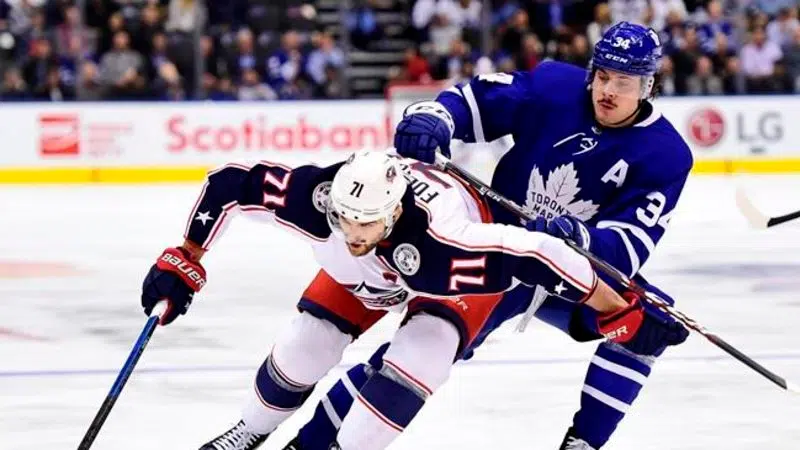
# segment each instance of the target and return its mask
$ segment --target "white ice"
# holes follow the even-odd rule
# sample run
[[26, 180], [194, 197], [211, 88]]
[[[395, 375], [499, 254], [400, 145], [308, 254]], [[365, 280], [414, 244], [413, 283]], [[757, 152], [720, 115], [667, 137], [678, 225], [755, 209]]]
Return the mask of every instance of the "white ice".
[[[164, 185], [143, 187], [95, 186], [0, 187], [0, 267], [21, 263], [66, 263], [78, 273], [61, 277], [0, 278], [0, 448], [16, 450], [75, 449], [125, 359], [145, 320], [138, 303], [143, 276], [163, 247], [180, 244], [185, 220], [200, 185]], [[238, 420], [241, 400], [252, 386], [253, 376], [275, 337], [295, 313], [295, 301], [317, 268], [303, 244], [282, 233], [241, 217], [205, 260], [210, 282], [185, 317], [156, 333], [95, 443], [95, 449], [194, 449]], [[677, 299], [678, 306], [764, 365], [791, 380], [800, 381], [800, 227], [790, 224], [764, 231], [749, 230], [734, 206], [734, 185], [739, 182], [751, 192], [755, 203], [769, 213], [783, 213], [800, 208], [800, 177], [697, 177], [691, 179], [668, 234], [643, 272]], [[446, 386], [434, 397], [392, 449], [556, 449], [577, 407], [582, 379], [595, 344], [575, 344], [562, 334], [534, 321], [525, 334], [514, 334], [509, 325], [495, 334], [470, 363], [458, 364]], [[656, 366], [649, 382], [607, 449], [800, 449], [800, 398], [786, 393], [696, 335], [684, 345], [668, 352]], [[310, 403], [275, 433], [265, 449], [281, 448], [310, 414], [317, 398], [349, 364], [362, 360], [392, 333], [398, 318], [391, 318], [351, 346], [343, 362], [320, 385]]]

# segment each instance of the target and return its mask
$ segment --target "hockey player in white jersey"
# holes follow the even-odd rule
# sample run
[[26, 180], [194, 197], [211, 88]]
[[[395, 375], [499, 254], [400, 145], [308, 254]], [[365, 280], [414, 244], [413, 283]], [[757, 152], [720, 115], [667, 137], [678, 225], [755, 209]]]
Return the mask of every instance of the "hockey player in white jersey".
[[321, 269], [302, 295], [292, 327], [279, 338], [256, 374], [254, 389], [238, 423], [200, 449], [255, 449], [308, 398], [315, 384], [340, 360], [345, 347], [389, 311], [404, 312], [407, 316], [358, 393], [358, 400], [342, 420], [336, 445], [345, 450], [385, 449], [411, 421], [431, 394], [447, 380], [452, 363], [460, 358], [479, 333], [504, 292], [519, 284], [558, 287], [563, 298], [585, 304], [599, 312], [598, 328], [612, 339], [622, 342], [636, 340], [639, 335], [671, 332], [647, 314], [635, 294], [617, 294], [595, 274], [588, 261], [556, 238], [519, 227], [492, 223], [488, 206], [473, 190], [455, 179], [424, 164], [379, 152], [358, 152], [344, 162], [327, 167], [301, 166], [294, 169], [264, 161], [251, 167], [232, 163], [210, 173], [190, 216], [182, 246], [167, 249], [149, 271], [143, 285], [142, 304], [146, 314], [162, 299], [170, 304], [161, 321], [164, 326], [188, 310], [194, 295], [206, 284], [206, 273], [199, 261], [223, 233], [231, 218], [238, 213], [260, 218], [291, 231], [309, 242]]

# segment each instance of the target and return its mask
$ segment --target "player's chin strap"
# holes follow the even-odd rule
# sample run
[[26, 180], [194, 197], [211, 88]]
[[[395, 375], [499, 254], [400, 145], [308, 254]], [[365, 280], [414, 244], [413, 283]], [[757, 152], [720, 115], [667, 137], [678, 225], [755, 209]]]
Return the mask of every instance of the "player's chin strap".
[[[593, 267], [604, 273], [627, 289], [639, 295], [639, 296], [688, 328], [695, 331], [724, 351], [785, 390], [791, 392], [800, 394], [800, 387], [790, 383], [784, 378], [769, 370], [725, 341], [716, 334], [707, 329], [656, 295], [645, 290], [629, 277], [598, 257], [578, 246], [570, 240], [564, 240], [567, 246], [590, 261]], [[533, 216], [515, 203], [496, 192], [469, 172], [454, 164], [446, 157], [437, 152], [435, 164], [438, 168], [462, 180], [473, 187], [482, 195], [491, 199], [519, 217], [528, 221], [533, 220]]]

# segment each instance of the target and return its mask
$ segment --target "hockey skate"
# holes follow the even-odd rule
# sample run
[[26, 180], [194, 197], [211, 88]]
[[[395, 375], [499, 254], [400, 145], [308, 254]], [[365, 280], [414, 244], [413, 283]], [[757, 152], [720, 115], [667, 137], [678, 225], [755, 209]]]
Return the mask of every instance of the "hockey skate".
[[267, 438], [269, 434], [260, 435], [248, 431], [244, 422], [240, 420], [236, 425], [221, 435], [209, 442], [203, 445], [199, 450], [252, 450], [258, 448]]
[[585, 441], [574, 436], [574, 431], [571, 427], [567, 432], [561, 445], [558, 450], [597, 450], [592, 447]]

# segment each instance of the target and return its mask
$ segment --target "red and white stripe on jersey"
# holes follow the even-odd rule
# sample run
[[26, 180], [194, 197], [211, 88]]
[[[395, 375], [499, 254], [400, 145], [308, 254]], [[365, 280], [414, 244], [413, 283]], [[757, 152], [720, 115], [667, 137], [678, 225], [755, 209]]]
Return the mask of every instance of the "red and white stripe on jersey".
[[[508, 225], [485, 223], [485, 201], [466, 185], [463, 192], [444, 195], [460, 195], [462, 200], [441, 198], [434, 204], [426, 205], [419, 200], [415, 203], [429, 214], [428, 234], [442, 243], [468, 251], [484, 251], [500, 252], [515, 256], [535, 258], [572, 285], [581, 292], [588, 293], [592, 291], [596, 283], [596, 275], [588, 260], [572, 250], [562, 240], [540, 233], [534, 233], [520, 227]], [[464, 201], [473, 203], [474, 208], [469, 208]], [[481, 217], [476, 217], [477, 210]]]

